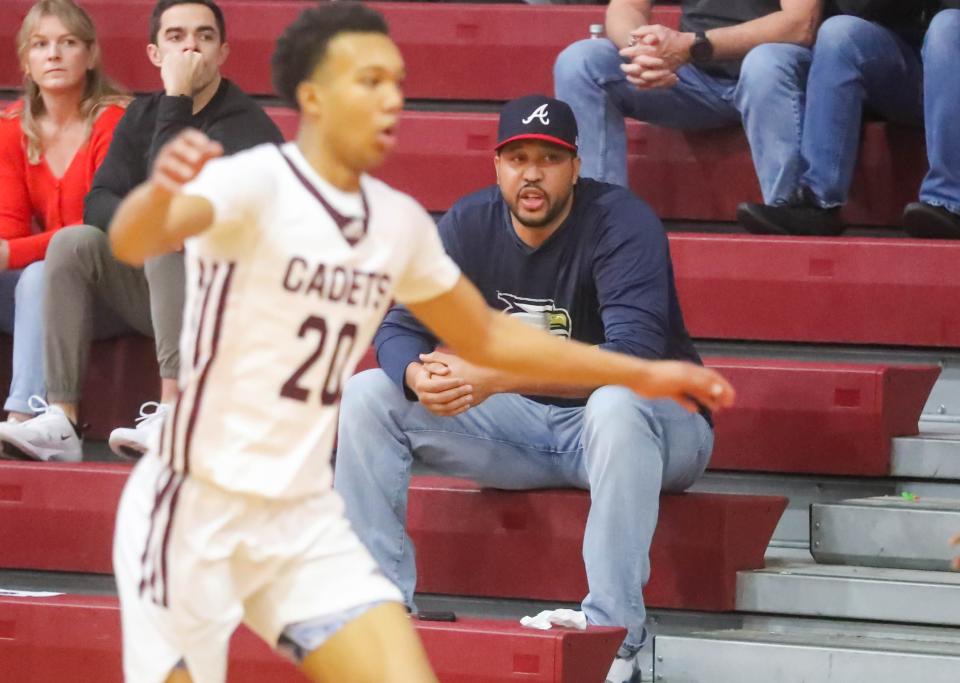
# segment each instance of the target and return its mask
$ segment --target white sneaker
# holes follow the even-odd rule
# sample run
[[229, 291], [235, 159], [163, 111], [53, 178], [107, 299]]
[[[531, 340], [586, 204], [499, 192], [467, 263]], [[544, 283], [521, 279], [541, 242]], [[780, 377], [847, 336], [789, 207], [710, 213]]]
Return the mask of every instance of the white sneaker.
[[48, 405], [40, 396], [30, 396], [29, 405], [32, 410], [38, 413], [34, 418], [21, 422], [8, 422], [0, 423], [0, 458], [18, 460], [58, 461], [75, 462], [82, 460], [82, 443], [77, 431], [60, 407]]
[[641, 683], [640, 667], [639, 656], [636, 654], [628, 659], [617, 657], [614, 661], [605, 679], [605, 683]]
[[108, 439], [109, 446], [114, 453], [121, 457], [134, 460], [139, 459], [147, 450], [152, 441], [154, 434], [158, 433], [163, 424], [164, 418], [170, 410], [170, 405], [151, 401], [143, 404], [140, 409], [140, 416], [136, 420], [137, 425], [133, 428], [117, 428], [112, 431]]

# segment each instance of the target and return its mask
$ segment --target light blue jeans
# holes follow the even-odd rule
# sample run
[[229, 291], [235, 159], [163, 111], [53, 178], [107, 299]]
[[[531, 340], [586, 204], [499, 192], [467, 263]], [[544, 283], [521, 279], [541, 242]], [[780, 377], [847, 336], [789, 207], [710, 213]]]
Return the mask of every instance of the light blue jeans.
[[42, 317], [44, 280], [43, 275], [44, 261], [37, 261], [20, 270], [11, 270], [0, 272], [0, 330], [13, 335], [12, 379], [9, 393], [4, 405], [4, 410], [32, 414], [28, 401], [31, 395], [45, 396], [43, 356], [44, 325]]
[[817, 35], [809, 80], [802, 152], [806, 168], [800, 182], [811, 189], [825, 208], [846, 204], [857, 158], [863, 109], [867, 107], [888, 121], [915, 126], [925, 125], [929, 169], [920, 188], [920, 200], [960, 214], [960, 127], [956, 124], [960, 110], [960, 78], [954, 70], [960, 65], [960, 9], [940, 11], [934, 18], [927, 32], [921, 49], [889, 29], [854, 16], [836, 16], [825, 21]]
[[676, 71], [680, 83], [665, 89], [641, 90], [627, 82], [619, 66], [624, 63], [613, 43], [606, 39], [587, 39], [572, 44], [561, 52], [554, 65], [555, 95], [572, 107], [578, 121], [582, 175], [627, 186], [627, 149], [624, 116], [662, 126], [686, 130], [698, 130], [743, 124], [764, 199], [767, 204], [781, 203], [791, 198], [802, 170], [800, 154], [806, 81], [811, 55], [810, 49], [790, 44], [776, 43], [760, 45], [745, 55], [739, 80], [712, 76], [689, 64]]
[[643, 588], [650, 576], [649, 551], [658, 516], [660, 491], [684, 491], [704, 471], [713, 447], [713, 432], [704, 417], [688, 413], [672, 401], [646, 401], [623, 387], [603, 387], [594, 392], [584, 407], [566, 408], [544, 405], [515, 394], [497, 394], [458, 417], [437, 417], [406, 397], [381, 370], [371, 370], [354, 376], [346, 385], [342, 398], [335, 486], [345, 500], [348, 518], [387, 576], [396, 583], [412, 608], [416, 580], [414, 549], [405, 529], [408, 488], [414, 457], [442, 474], [469, 479], [489, 488], [518, 489], [569, 487], [590, 490], [592, 502], [584, 535], [583, 555], [590, 592], [581, 605], [590, 624], [625, 626], [629, 632], [619, 654], [627, 657], [642, 647], [646, 639]]

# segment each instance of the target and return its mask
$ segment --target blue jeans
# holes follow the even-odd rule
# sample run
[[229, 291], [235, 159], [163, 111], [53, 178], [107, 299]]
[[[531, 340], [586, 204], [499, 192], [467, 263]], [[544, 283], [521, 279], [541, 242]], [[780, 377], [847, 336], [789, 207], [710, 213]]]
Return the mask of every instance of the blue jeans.
[[689, 64], [676, 71], [680, 81], [672, 88], [641, 90], [627, 82], [619, 66], [624, 63], [613, 43], [605, 39], [588, 39], [571, 44], [561, 52], [554, 65], [555, 96], [571, 105], [578, 121], [583, 176], [627, 186], [627, 154], [624, 116], [662, 126], [686, 130], [700, 130], [742, 124], [746, 133], [765, 203], [781, 203], [790, 199], [802, 170], [800, 154], [806, 81], [811, 55], [810, 49], [790, 44], [774, 43], [757, 46], [744, 57], [739, 80], [713, 76]]
[[42, 317], [44, 280], [43, 275], [44, 261], [37, 261], [20, 270], [11, 270], [0, 272], [0, 330], [13, 335], [13, 355], [11, 387], [4, 406], [4, 410], [30, 414], [34, 413], [27, 403], [31, 395], [45, 396], [43, 356], [44, 325]]
[[689, 414], [673, 401], [648, 401], [621, 387], [602, 387], [593, 393], [585, 407], [565, 408], [544, 405], [515, 394], [497, 394], [456, 418], [438, 417], [406, 398], [380, 369], [355, 375], [344, 388], [334, 486], [345, 500], [348, 518], [385, 573], [399, 588], [412, 608], [416, 577], [414, 550], [405, 529], [408, 487], [414, 457], [443, 474], [469, 479], [487, 487], [519, 490], [568, 486], [591, 491], [592, 502], [585, 530], [583, 552], [590, 591], [582, 605], [590, 624], [626, 626], [628, 634], [620, 653], [627, 657], [645, 644], [643, 588], [649, 577], [649, 549], [657, 521], [660, 490], [680, 491], [690, 486], [705, 469], [713, 446], [713, 431], [702, 416]]
[[920, 200], [960, 213], [960, 132], [955, 122], [960, 108], [960, 79], [953, 70], [960, 64], [960, 10], [943, 10], [935, 16], [928, 30], [921, 50], [890, 29], [854, 16], [836, 16], [825, 21], [818, 32], [809, 76], [802, 153], [806, 169], [800, 182], [813, 191], [823, 207], [840, 206], [847, 202], [860, 142], [862, 113], [865, 106], [891, 122], [917, 126], [925, 124], [929, 170], [920, 188]]

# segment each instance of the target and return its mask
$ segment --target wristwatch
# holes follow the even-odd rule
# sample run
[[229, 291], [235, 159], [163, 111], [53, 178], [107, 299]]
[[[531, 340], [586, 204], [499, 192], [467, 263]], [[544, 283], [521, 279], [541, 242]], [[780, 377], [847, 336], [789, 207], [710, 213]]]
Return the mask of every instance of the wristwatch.
[[689, 50], [692, 63], [700, 65], [706, 64], [712, 61], [714, 47], [704, 31], [697, 31], [695, 34], [695, 39]]

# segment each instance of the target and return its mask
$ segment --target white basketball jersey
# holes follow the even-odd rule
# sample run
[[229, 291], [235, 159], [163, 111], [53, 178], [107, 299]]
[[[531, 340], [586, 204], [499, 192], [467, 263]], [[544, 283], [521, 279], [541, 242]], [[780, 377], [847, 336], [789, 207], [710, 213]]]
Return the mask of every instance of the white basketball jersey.
[[174, 469], [233, 491], [271, 497], [294, 497], [328, 490], [333, 480], [329, 459], [336, 430], [337, 405], [341, 389], [367, 348], [392, 298], [408, 304], [430, 299], [453, 288], [460, 270], [445, 253], [431, 217], [412, 198], [371, 177], [363, 175], [359, 194], [339, 192], [316, 174], [292, 142], [282, 146], [266, 145], [208, 163], [196, 180], [186, 186], [183, 193], [207, 198], [214, 206], [214, 227], [185, 244], [187, 289], [180, 353], [180, 398], [161, 434], [159, 456]]

